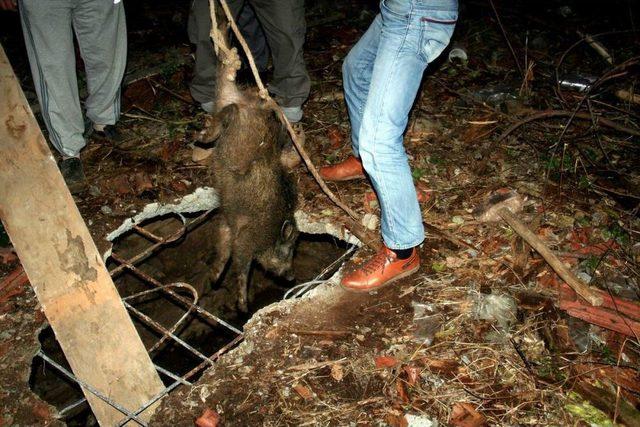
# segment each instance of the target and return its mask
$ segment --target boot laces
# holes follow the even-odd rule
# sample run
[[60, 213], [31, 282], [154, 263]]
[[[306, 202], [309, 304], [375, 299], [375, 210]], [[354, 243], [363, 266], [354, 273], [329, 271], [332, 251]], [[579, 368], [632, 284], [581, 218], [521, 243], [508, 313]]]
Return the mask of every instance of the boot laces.
[[384, 271], [384, 268], [387, 261], [391, 262], [392, 258], [385, 253], [385, 251], [381, 251], [369, 260], [361, 269], [367, 274], [372, 274], [381, 269]]

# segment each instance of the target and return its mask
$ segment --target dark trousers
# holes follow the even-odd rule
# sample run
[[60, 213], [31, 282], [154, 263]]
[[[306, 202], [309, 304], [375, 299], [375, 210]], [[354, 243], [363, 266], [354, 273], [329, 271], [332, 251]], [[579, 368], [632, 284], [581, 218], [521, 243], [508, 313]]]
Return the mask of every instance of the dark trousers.
[[[304, 0], [228, 0], [228, 4], [242, 33], [251, 49], [259, 69], [266, 68], [270, 54], [273, 65], [273, 77], [268, 86], [270, 92], [276, 96], [279, 103], [284, 107], [292, 107], [301, 106], [308, 96], [310, 89], [310, 80], [303, 58], [303, 47], [306, 29], [304, 14]], [[193, 80], [190, 87], [193, 98], [200, 103], [212, 101], [214, 97], [217, 63], [210, 36], [211, 23], [208, 0], [194, 0], [190, 12], [188, 27], [190, 41], [196, 45], [196, 57]]]

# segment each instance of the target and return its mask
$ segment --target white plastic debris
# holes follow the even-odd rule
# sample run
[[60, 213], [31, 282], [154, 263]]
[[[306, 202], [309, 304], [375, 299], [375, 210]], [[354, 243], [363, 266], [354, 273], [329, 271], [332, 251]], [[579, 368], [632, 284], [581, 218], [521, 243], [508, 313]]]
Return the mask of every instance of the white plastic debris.
[[428, 346], [432, 344], [436, 333], [441, 329], [444, 319], [442, 315], [436, 311], [433, 304], [428, 304], [412, 302], [414, 313], [413, 321], [415, 329], [414, 334], [414, 338], [423, 345]]
[[367, 213], [363, 216], [362, 221], [362, 225], [368, 229], [373, 231], [377, 229], [379, 223], [379, 219], [377, 215], [371, 213]]
[[463, 48], [459, 46], [454, 46], [450, 51], [448, 57], [449, 62], [453, 62], [456, 60], [467, 63], [466, 62], [468, 61], [468, 57], [467, 53], [464, 48]]
[[506, 294], [478, 294], [475, 298], [475, 303], [473, 308], [473, 312], [476, 319], [495, 321], [500, 328], [507, 329], [517, 320], [517, 304], [514, 298]]
[[405, 414], [405, 417], [408, 427], [438, 427], [438, 420], [433, 420], [428, 417], [424, 415]]

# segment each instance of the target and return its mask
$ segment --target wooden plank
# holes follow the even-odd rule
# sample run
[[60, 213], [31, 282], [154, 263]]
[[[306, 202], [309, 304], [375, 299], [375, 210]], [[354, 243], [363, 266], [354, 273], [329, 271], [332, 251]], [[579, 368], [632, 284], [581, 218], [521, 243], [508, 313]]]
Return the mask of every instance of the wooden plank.
[[[164, 389], [163, 385], [125, 308], [72, 197], [67, 188], [3, 50], [0, 45], [0, 217], [55, 334], [75, 375], [126, 409], [134, 411]], [[85, 389], [85, 394], [101, 426], [113, 425], [123, 418], [123, 414]], [[139, 417], [143, 420], [148, 420], [156, 406], [152, 406]]]

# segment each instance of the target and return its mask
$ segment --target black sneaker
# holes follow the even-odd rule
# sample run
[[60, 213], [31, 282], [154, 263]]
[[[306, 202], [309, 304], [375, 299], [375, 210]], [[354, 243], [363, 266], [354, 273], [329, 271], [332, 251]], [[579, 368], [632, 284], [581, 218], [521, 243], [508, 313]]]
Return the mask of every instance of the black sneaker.
[[76, 157], [70, 157], [72, 158], [63, 159], [59, 164], [59, 168], [69, 190], [73, 194], [77, 194], [83, 191], [86, 187], [86, 178], [84, 173], [82, 164], [80, 159]]
[[95, 138], [107, 141], [112, 143], [117, 146], [123, 143], [124, 139], [122, 135], [118, 130], [115, 125], [104, 125], [103, 130], [98, 130], [93, 127], [93, 131], [92, 133]]

